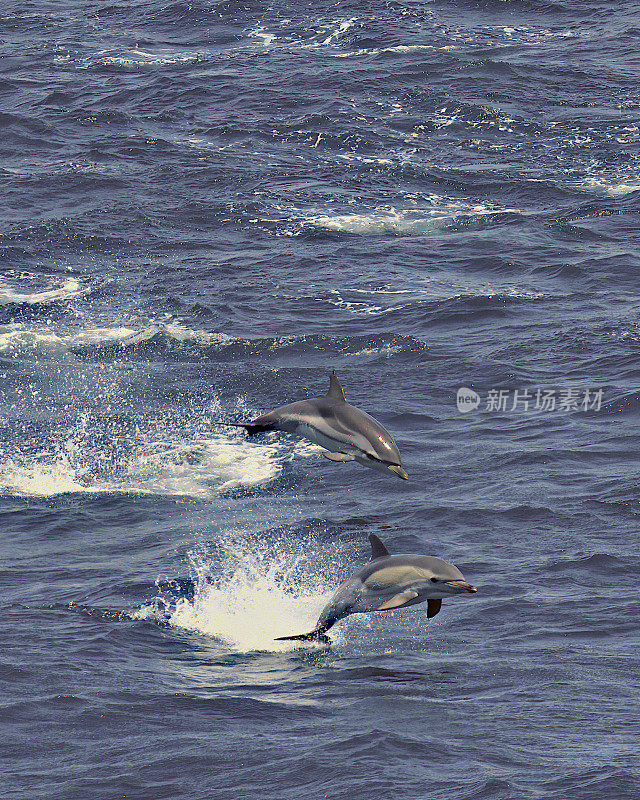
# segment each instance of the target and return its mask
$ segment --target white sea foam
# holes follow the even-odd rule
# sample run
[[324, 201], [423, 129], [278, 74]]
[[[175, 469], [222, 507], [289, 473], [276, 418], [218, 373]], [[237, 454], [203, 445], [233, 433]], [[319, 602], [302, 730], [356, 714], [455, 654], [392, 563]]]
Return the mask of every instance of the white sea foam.
[[245, 32], [247, 37], [260, 40], [260, 46], [264, 48], [271, 48], [275, 43], [277, 47], [293, 50], [303, 50], [327, 47], [335, 47], [340, 41], [342, 36], [357, 23], [357, 18], [333, 20], [306, 30], [304, 36], [293, 34], [291, 30], [290, 20], [282, 20], [275, 26], [275, 30], [271, 29], [265, 25], [259, 25]]
[[381, 54], [390, 53], [406, 54], [424, 52], [449, 51], [456, 48], [451, 46], [441, 47], [437, 47], [433, 45], [421, 44], [423, 45], [399, 45], [380, 48], [360, 48], [356, 50], [347, 52], [335, 53], [332, 55], [337, 58], [350, 58], [364, 55], [371, 56], [376, 56]]
[[136, 330], [127, 328], [99, 328], [83, 330], [67, 334], [59, 334], [46, 327], [35, 328], [19, 323], [15, 323], [5, 326], [0, 326], [0, 353], [18, 353], [28, 351], [53, 352], [66, 351], [78, 346], [106, 343], [112, 341], [122, 340], [134, 334]]
[[409, 296], [434, 300], [449, 300], [463, 297], [480, 298], [505, 297], [535, 300], [548, 296], [547, 293], [531, 286], [500, 282], [475, 281], [469, 278], [446, 274], [441, 276], [426, 276], [422, 278], [422, 287], [409, 292]]
[[60, 287], [52, 287], [45, 289], [31, 292], [17, 291], [15, 287], [11, 287], [5, 283], [0, 285], [0, 305], [13, 304], [27, 304], [31, 305], [40, 304], [45, 304], [73, 299], [84, 295], [91, 291], [89, 287], [77, 280], [69, 278]]
[[337, 21], [337, 25], [321, 43], [324, 46], [331, 44], [344, 34], [348, 29], [354, 26], [357, 20], [356, 18], [350, 18], [352, 19]]
[[354, 357], [370, 357], [368, 356], [379, 358], [381, 357], [388, 358], [402, 350], [402, 345], [392, 345], [388, 343], [382, 346], [373, 348], [364, 348], [354, 353]]
[[276, 637], [306, 632], [313, 629], [321, 610], [329, 598], [332, 588], [323, 584], [320, 577], [305, 571], [305, 564], [312, 563], [308, 547], [295, 549], [288, 548], [265, 555], [262, 548], [258, 549], [250, 540], [230, 536], [223, 544], [223, 553], [214, 559], [205, 553], [191, 552], [191, 571], [195, 578], [195, 591], [193, 600], [182, 598], [170, 606], [168, 613], [156, 603], [145, 605], [132, 616], [145, 619], [159, 617], [174, 627], [214, 637], [235, 651], [286, 651], [300, 646], [299, 641], [277, 642]]
[[360, 298], [356, 299], [352, 297], [351, 299], [346, 299], [339, 290], [331, 290], [326, 297], [316, 298], [329, 303], [352, 314], [361, 315], [372, 315], [385, 313], [393, 309], [391, 307], [387, 307], [369, 302]]
[[[393, 160], [388, 158], [363, 156], [356, 153], [348, 152], [350, 153], [338, 153], [337, 158], [346, 161], [355, 161], [366, 164], [376, 164], [382, 166], [389, 166], [394, 164]], [[398, 159], [401, 164], [407, 159]]]
[[552, 30], [527, 26], [510, 27], [496, 26], [490, 26], [479, 29], [479, 37], [475, 43], [480, 43], [487, 39], [494, 39], [496, 44], [505, 44], [523, 46], [535, 46], [554, 38], [573, 38], [579, 35], [577, 30], [566, 29], [560, 30]]
[[261, 39], [263, 44], [266, 48], [270, 47], [273, 41], [277, 38], [275, 34], [266, 31], [265, 26], [259, 26], [249, 31], [247, 35], [251, 37]]

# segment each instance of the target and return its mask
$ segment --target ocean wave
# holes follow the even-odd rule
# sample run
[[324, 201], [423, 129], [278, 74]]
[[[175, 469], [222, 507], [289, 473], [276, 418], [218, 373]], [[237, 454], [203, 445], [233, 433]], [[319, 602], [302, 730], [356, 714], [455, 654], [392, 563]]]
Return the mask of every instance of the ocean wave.
[[[164, 358], [181, 361], [197, 361], [213, 357], [219, 360], [234, 360], [241, 357], [272, 358], [274, 354], [289, 355], [316, 355], [324, 360], [332, 358], [368, 353], [411, 352], [424, 349], [425, 343], [414, 337], [387, 333], [350, 336], [333, 336], [317, 334], [251, 338], [235, 338], [222, 333], [193, 330], [178, 324], [152, 324], [136, 328], [123, 326], [87, 328], [70, 331], [57, 331], [50, 325], [32, 326], [22, 323], [0, 326], [0, 353], [6, 357], [38, 357], [72, 359], [81, 361], [140, 360]], [[338, 304], [342, 302], [339, 294], [329, 294], [329, 301]]]
[[416, 308], [425, 303], [465, 299], [470, 300], [481, 299], [504, 299], [539, 300], [550, 296], [550, 292], [529, 284], [506, 283], [502, 281], [475, 280], [445, 273], [436, 275], [425, 276], [408, 284], [405, 289], [354, 289], [332, 290], [325, 295], [315, 298], [355, 314], [382, 314], [408, 308]]
[[399, 54], [403, 55], [417, 53], [445, 51], [456, 49], [452, 46], [444, 46], [440, 47], [430, 44], [417, 44], [415, 45], [399, 45], [384, 47], [364, 47], [344, 52], [332, 54], [337, 58], [352, 58], [365, 55], [368, 56], [377, 56], [383, 54]]
[[604, 177], [592, 176], [588, 176], [577, 184], [577, 188], [581, 189], [588, 192], [609, 197], [622, 197], [640, 190], [640, 183], [630, 177], [625, 181], [608, 180]]
[[585, 581], [585, 585], [591, 585], [592, 578], [587, 576], [590, 574], [598, 577], [604, 574], [629, 574], [636, 577], [638, 573], [638, 562], [636, 558], [620, 557], [604, 553], [594, 553], [594, 554], [577, 558], [569, 558], [555, 559], [548, 562], [545, 567], [546, 572], [560, 573], [564, 575], [571, 575], [580, 577]]
[[308, 20], [295, 30], [291, 24], [291, 20], [286, 20], [282, 23], [273, 25], [260, 24], [244, 32], [248, 39], [259, 39], [260, 47], [266, 49], [276, 46], [280, 49], [299, 50], [322, 48], [331, 48], [340, 46], [347, 32], [356, 26], [358, 21], [356, 17], [345, 19], [333, 19], [320, 22]]

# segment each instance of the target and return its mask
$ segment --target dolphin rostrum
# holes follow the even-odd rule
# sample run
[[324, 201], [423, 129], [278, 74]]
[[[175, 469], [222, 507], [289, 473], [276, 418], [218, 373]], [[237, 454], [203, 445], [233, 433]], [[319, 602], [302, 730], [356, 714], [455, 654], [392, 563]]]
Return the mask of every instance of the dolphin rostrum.
[[384, 472], [390, 472], [405, 480], [409, 478], [402, 467], [399, 450], [391, 436], [375, 419], [346, 402], [341, 384], [333, 371], [328, 392], [325, 396], [297, 402], [282, 406], [247, 423], [220, 423], [244, 428], [251, 434], [274, 430], [279, 430], [305, 437], [329, 451], [322, 454], [328, 459], [337, 462], [356, 461], [365, 466]]
[[331, 642], [325, 634], [336, 622], [350, 614], [392, 610], [427, 601], [427, 617], [432, 618], [439, 612], [443, 598], [462, 593], [475, 593], [477, 589], [465, 581], [464, 576], [455, 566], [439, 558], [413, 554], [391, 555], [385, 546], [375, 534], [369, 534], [372, 551], [371, 561], [340, 585], [322, 612], [314, 629], [308, 633], [282, 637], [276, 640], [298, 640]]

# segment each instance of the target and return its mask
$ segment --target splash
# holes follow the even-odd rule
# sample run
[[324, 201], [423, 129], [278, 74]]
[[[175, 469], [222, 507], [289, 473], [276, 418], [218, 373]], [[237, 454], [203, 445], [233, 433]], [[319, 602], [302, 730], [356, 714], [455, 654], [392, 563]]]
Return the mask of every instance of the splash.
[[245, 440], [241, 434], [206, 434], [205, 430], [212, 427], [206, 416], [196, 419], [185, 414], [166, 418], [147, 419], [140, 417], [128, 420], [98, 418], [85, 415], [69, 427], [52, 432], [48, 441], [30, 442], [27, 435], [12, 437], [21, 445], [13, 447], [8, 443], [0, 450], [0, 493], [20, 496], [45, 497], [69, 493], [99, 493], [112, 492], [209, 499], [230, 490], [256, 487], [272, 481], [281, 474], [284, 461], [292, 456], [283, 442], [254, 444]]
[[133, 616], [139, 619], [158, 618], [176, 628], [195, 632], [213, 637], [237, 652], [268, 651], [287, 651], [301, 645], [295, 642], [277, 642], [276, 637], [311, 630], [334, 588], [322, 573], [337, 556], [330, 547], [320, 550], [315, 542], [305, 543], [304, 549], [297, 543], [276, 542], [275, 548], [266, 545], [264, 550], [256, 550], [256, 543], [247, 538], [230, 536], [215, 559], [209, 552], [195, 551], [189, 554], [190, 567], [194, 580], [194, 596], [175, 600], [160, 597], [139, 609]]
[[82, 474], [70, 464], [67, 458], [62, 455], [53, 462], [43, 462], [26, 465], [10, 458], [0, 464], [0, 493], [13, 494], [21, 496], [40, 497], [49, 497], [67, 493], [86, 492], [86, 488], [82, 481]]

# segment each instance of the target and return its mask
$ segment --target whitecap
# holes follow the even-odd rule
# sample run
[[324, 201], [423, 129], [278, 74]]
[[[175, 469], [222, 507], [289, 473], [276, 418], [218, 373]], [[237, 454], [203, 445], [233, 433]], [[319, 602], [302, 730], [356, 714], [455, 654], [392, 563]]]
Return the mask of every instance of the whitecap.
[[357, 21], [356, 17], [350, 19], [337, 22], [337, 27], [331, 31], [329, 35], [320, 43], [323, 45], [327, 45], [331, 44], [349, 29], [354, 26]]
[[117, 344], [123, 347], [140, 344], [159, 336], [164, 336], [169, 340], [184, 344], [208, 345], [230, 341], [230, 337], [224, 334], [204, 331], [195, 331], [179, 324], [171, 323], [156, 323], [140, 328], [132, 328], [123, 326], [86, 328], [73, 331], [55, 332], [49, 326], [31, 327], [22, 323], [14, 323], [6, 326], [0, 326], [0, 353], [15, 354], [34, 352], [52, 355], [66, 353], [71, 354], [74, 350], [105, 347]]
[[450, 51], [458, 48], [450, 45], [438, 47], [430, 44], [415, 44], [413, 45], [400, 45], [378, 48], [361, 48], [351, 51], [331, 54], [336, 58], [349, 58], [361, 56], [375, 56], [390, 53], [394, 54], [398, 53], [403, 55], [424, 52], [431, 52]]
[[267, 32], [264, 26], [258, 26], [252, 30], [247, 33], [248, 36], [255, 38], [261, 39], [264, 46], [266, 48], [270, 47], [274, 40], [277, 38], [275, 34]]
[[612, 182], [600, 177], [591, 176], [586, 178], [579, 184], [579, 188], [599, 194], [611, 197], [620, 197], [640, 190], [640, 183], [628, 182]]
[[57, 459], [51, 462], [44, 461], [40, 463], [22, 463], [10, 458], [0, 464], [0, 494], [7, 494], [28, 497], [53, 497], [61, 494], [85, 492], [86, 488], [81, 481], [82, 477], [79, 471], [70, 464], [68, 460], [61, 454]]
[[90, 291], [90, 287], [83, 284], [78, 280], [70, 278], [64, 282], [61, 286], [49, 288], [32, 292], [21, 292], [16, 290], [5, 284], [0, 286], [0, 305], [17, 304], [26, 304], [30, 305], [41, 304], [45, 304], [69, 300], [80, 297], [86, 294]]
[[154, 53], [135, 48], [130, 51], [120, 52], [110, 50], [100, 51], [83, 60], [82, 64], [83, 68], [107, 67], [129, 71], [136, 71], [183, 64], [187, 65], [201, 61], [207, 58], [207, 54], [196, 52], [183, 52], [172, 49], [166, 49]]
[[500, 208], [483, 204], [470, 205], [453, 201], [449, 204], [435, 203], [432, 208], [408, 209], [383, 208], [361, 213], [308, 215], [301, 220], [301, 229], [316, 228], [330, 231], [362, 235], [425, 235], [439, 230], [463, 218], [479, 218], [520, 212], [512, 208]]
[[[425, 301], [444, 301], [465, 298], [507, 298], [536, 300], [548, 297], [548, 293], [533, 286], [500, 282], [474, 281], [473, 279], [448, 273], [439, 273], [431, 276], [424, 276], [403, 288], [350, 289], [332, 290], [328, 296], [315, 298], [330, 303], [351, 313], [380, 314], [402, 309], [409, 305], [419, 304]], [[368, 354], [375, 351], [363, 350], [354, 355]], [[364, 298], [375, 298], [375, 302]]]
[[327, 296], [316, 298], [318, 301], [327, 302], [336, 307], [353, 314], [368, 315], [374, 315], [384, 313], [392, 309], [379, 305], [375, 305], [363, 300], [347, 299], [343, 296], [339, 290], [331, 290]]

